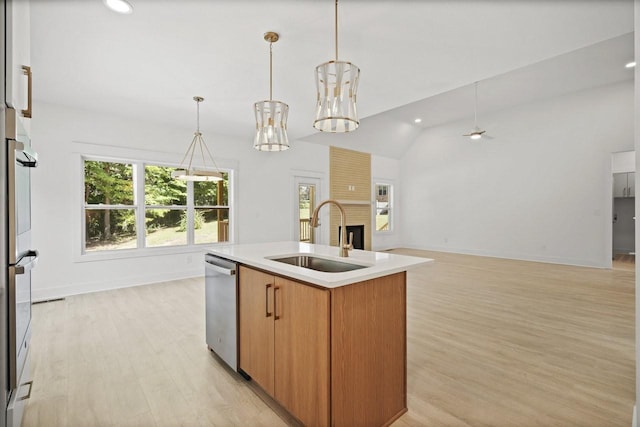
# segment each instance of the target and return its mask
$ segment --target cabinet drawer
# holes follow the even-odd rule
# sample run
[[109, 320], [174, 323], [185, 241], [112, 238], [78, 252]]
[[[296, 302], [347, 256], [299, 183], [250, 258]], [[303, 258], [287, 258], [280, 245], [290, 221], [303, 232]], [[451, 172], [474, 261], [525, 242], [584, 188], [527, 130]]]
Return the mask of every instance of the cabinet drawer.
[[30, 354], [27, 352], [25, 362], [22, 374], [19, 380], [17, 389], [12, 391], [7, 408], [7, 417], [6, 427], [20, 427], [22, 420], [25, 407], [30, 396], [31, 395], [32, 383], [30, 371]]

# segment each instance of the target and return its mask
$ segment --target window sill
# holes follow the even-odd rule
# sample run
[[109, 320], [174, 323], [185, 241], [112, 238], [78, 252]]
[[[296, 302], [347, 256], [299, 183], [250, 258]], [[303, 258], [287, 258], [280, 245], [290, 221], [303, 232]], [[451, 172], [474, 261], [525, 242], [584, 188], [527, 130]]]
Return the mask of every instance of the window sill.
[[187, 246], [161, 247], [134, 249], [127, 249], [86, 253], [74, 256], [74, 262], [77, 263], [116, 260], [155, 256], [163, 256], [194, 253], [205, 253], [207, 248], [230, 243], [231, 242], [223, 242], [219, 243], [206, 243]]

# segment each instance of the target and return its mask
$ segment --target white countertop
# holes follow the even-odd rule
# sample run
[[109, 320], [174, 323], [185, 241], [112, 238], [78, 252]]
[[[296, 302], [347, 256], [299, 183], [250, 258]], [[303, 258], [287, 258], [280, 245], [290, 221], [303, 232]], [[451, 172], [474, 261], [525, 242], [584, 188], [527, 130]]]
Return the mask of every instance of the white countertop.
[[[207, 248], [205, 252], [214, 255], [233, 261], [295, 279], [328, 288], [334, 288], [408, 270], [413, 267], [434, 261], [431, 259], [380, 252], [357, 250], [349, 251], [349, 258], [338, 257], [339, 247], [289, 241], [282, 242], [247, 244], [235, 244], [223, 245]], [[307, 254], [327, 259], [354, 264], [366, 265], [366, 268], [344, 272], [321, 272], [276, 261], [268, 258], [292, 256], [300, 254]]]

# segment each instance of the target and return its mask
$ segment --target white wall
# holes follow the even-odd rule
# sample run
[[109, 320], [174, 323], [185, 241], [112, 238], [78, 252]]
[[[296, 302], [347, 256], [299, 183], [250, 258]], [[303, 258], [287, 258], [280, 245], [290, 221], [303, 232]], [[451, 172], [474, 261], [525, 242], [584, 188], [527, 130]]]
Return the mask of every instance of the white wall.
[[[172, 158], [179, 163], [192, 136], [193, 129], [187, 127], [178, 129], [152, 123], [139, 122], [134, 118], [112, 117], [40, 103], [35, 103], [32, 131], [32, 144], [39, 153], [41, 165], [33, 172], [32, 217], [33, 244], [40, 252], [40, 262], [33, 274], [33, 299], [38, 300], [73, 294], [193, 276], [203, 274], [201, 248], [184, 253], [87, 262], [79, 262], [75, 254], [79, 252], [79, 204], [77, 195], [80, 184], [78, 177], [78, 151], [86, 147], [87, 153], [106, 150], [104, 145], [117, 147], [116, 152], [131, 152], [138, 156]], [[205, 126], [202, 133], [215, 158], [226, 164], [237, 164], [237, 197], [236, 202], [237, 242], [244, 243], [288, 240], [292, 238], [292, 194], [290, 180], [292, 170], [306, 170], [325, 177], [323, 194], [328, 194], [328, 148], [320, 145], [293, 141], [291, 150], [280, 153], [261, 153], [253, 149], [251, 139], [243, 140], [213, 134]]]
[[410, 247], [511, 258], [603, 267], [611, 266], [611, 208], [612, 192], [611, 153], [633, 149], [634, 116], [633, 101], [633, 82], [626, 82], [525, 105], [505, 111], [482, 115], [480, 123], [494, 139], [474, 141], [459, 136], [470, 127], [468, 122], [453, 123], [425, 130], [416, 140], [401, 160], [401, 180], [403, 200], [401, 242]]

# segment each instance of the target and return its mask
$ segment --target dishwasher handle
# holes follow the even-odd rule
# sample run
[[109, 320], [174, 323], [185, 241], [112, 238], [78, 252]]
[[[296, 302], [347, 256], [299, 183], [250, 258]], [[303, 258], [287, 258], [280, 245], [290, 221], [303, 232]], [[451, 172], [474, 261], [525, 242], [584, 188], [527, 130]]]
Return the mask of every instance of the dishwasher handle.
[[[229, 276], [234, 276], [236, 273], [236, 268], [234, 264], [233, 267], [229, 267], [226, 265], [219, 265], [215, 263], [216, 258], [211, 256], [206, 256], [206, 268], [210, 269], [218, 273]], [[229, 264], [227, 261], [223, 264]]]

